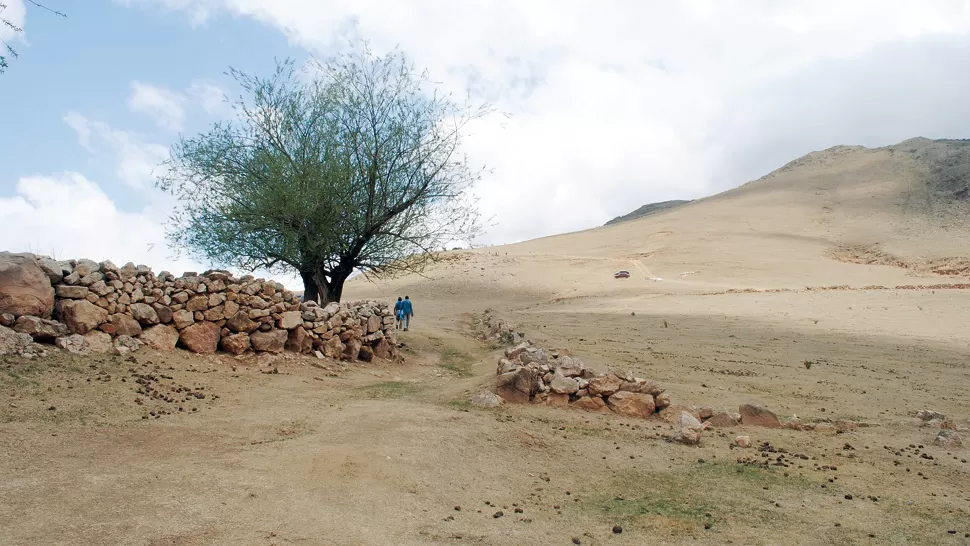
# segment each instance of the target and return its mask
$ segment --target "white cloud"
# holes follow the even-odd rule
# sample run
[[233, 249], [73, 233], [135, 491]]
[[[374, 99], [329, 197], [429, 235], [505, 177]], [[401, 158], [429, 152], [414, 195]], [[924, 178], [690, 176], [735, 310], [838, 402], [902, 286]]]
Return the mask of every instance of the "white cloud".
[[[500, 224], [485, 242], [507, 242], [596, 225], [649, 201], [698, 197], [742, 183], [811, 150], [838, 144], [890, 144], [904, 136], [949, 132], [970, 108], [946, 91], [966, 70], [959, 53], [970, 48], [970, 4], [964, 0], [808, 0], [784, 2], [773, 0], [603, 0], [549, 0], [473, 2], [354, 0], [139, 0], [141, 4], [189, 11], [196, 21], [223, 13], [251, 17], [281, 31], [293, 42], [317, 54], [327, 54], [350, 38], [366, 38], [378, 53], [398, 45], [450, 90], [470, 88], [513, 116], [503, 131], [496, 122], [479, 124], [467, 147], [472, 162], [496, 168], [478, 187], [485, 216], [495, 213]], [[895, 119], [884, 132], [848, 122], [861, 107], [867, 121]], [[936, 55], [933, 87], [920, 81], [920, 67]], [[889, 71], [900, 79], [849, 77], [855, 74], [876, 75]], [[935, 115], [901, 117], [900, 112], [929, 110]], [[886, 48], [895, 48], [898, 57], [886, 57]], [[894, 101], [877, 100], [889, 92]]]
[[[17, 252], [27, 251], [54, 256], [58, 259], [87, 258], [97, 260], [109, 259], [120, 265], [129, 261], [151, 266], [156, 273], [166, 269], [177, 275], [187, 271], [201, 272], [209, 267], [193, 260], [177, 256], [166, 244], [164, 222], [173, 203], [163, 195], [154, 191], [152, 206], [140, 211], [130, 212], [121, 210], [99, 185], [76, 172], [65, 172], [54, 175], [23, 177], [16, 183], [16, 195], [0, 198], [0, 217], [18, 229], [0, 230], [0, 247]], [[279, 281], [291, 289], [302, 289], [302, 284], [293, 277], [277, 275], [259, 275]]]
[[225, 101], [225, 92], [218, 86], [208, 83], [200, 81], [194, 81], [188, 89], [187, 93], [194, 98], [209, 115], [226, 115], [230, 109], [228, 105]]
[[72, 112], [64, 116], [64, 121], [75, 130], [81, 145], [92, 153], [99, 155], [104, 154], [114, 158], [117, 163], [116, 174], [122, 182], [134, 188], [142, 188], [151, 185], [164, 171], [163, 163], [170, 155], [167, 147], [145, 141], [144, 137], [133, 133], [114, 129], [103, 122], [90, 120], [78, 113]]
[[185, 116], [185, 104], [187, 100], [185, 96], [181, 94], [162, 87], [155, 86], [134, 80], [131, 84], [131, 94], [128, 100], [128, 106], [133, 112], [145, 114], [154, 120], [161, 128], [173, 131], [180, 131], [183, 127]]

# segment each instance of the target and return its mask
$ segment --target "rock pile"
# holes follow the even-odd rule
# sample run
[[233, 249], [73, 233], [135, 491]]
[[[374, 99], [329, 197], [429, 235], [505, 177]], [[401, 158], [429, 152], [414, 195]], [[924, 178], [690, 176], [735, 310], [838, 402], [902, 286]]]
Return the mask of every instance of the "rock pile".
[[[64, 261], [28, 254], [0, 253], [0, 329], [8, 327], [36, 342], [51, 343], [73, 353], [113, 351], [121, 355], [147, 345], [159, 350], [171, 350], [178, 346], [203, 355], [220, 350], [236, 355], [251, 352], [279, 353], [284, 350], [350, 360], [392, 357], [396, 349], [393, 312], [384, 302], [332, 303], [323, 308], [312, 302], [301, 303], [298, 297], [276, 282], [245, 276], [238, 278], [226, 271], [188, 272], [179, 277], [164, 271], [156, 275], [149, 267], [130, 263], [119, 267], [109, 261], [73, 260]], [[18, 343], [9, 335], [0, 333], [12, 352], [20, 351]]]
[[571, 356], [567, 350], [546, 351], [527, 341], [506, 350], [504, 356], [498, 360], [496, 391], [501, 398], [512, 403], [533, 403], [564, 407], [569, 406], [588, 410], [610, 412], [625, 416], [647, 418], [671, 403], [663, 390], [656, 382], [634, 377], [630, 373], [616, 372], [596, 373], [586, 367], [580, 359]]
[[491, 309], [486, 309], [481, 316], [476, 319], [476, 324], [483, 340], [503, 344], [516, 344], [522, 341], [523, 337], [522, 333], [517, 331], [516, 326], [512, 323], [495, 315]]

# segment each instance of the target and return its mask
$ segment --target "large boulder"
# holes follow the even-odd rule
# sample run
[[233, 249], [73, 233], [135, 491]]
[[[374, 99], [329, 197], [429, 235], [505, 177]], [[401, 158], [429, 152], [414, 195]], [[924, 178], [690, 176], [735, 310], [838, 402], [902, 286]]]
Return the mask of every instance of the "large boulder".
[[252, 320], [245, 311], [239, 311], [226, 321], [226, 327], [232, 331], [238, 333], [249, 333], [254, 331], [259, 327], [259, 323]]
[[173, 316], [172, 323], [177, 329], [181, 330], [191, 325], [195, 322], [194, 318], [194, 314], [190, 311], [183, 309], [173, 312]]
[[152, 306], [158, 318], [158, 322], [162, 324], [168, 324], [172, 322], [173, 318], [173, 312], [170, 307], [164, 305], [159, 303], [154, 303]]
[[630, 417], [649, 418], [655, 411], [654, 399], [651, 395], [626, 391], [621, 391], [612, 395], [607, 399], [607, 403], [610, 409], [616, 414]]
[[0, 252], [0, 313], [9, 313], [16, 316], [29, 315], [50, 318], [54, 308], [54, 289], [48, 276], [37, 263], [32, 254], [14, 254], [7, 252]]
[[622, 380], [612, 373], [609, 373], [604, 376], [594, 378], [589, 380], [589, 393], [595, 395], [610, 396], [617, 392], [622, 384]]
[[170, 351], [175, 349], [180, 336], [179, 332], [173, 326], [159, 324], [148, 328], [143, 331], [139, 337], [140, 341], [153, 348], [162, 351]]
[[329, 358], [336, 359], [342, 355], [344, 351], [344, 346], [338, 337], [334, 336], [324, 342], [322, 349], [324, 355]]
[[362, 346], [362, 345], [359, 339], [355, 338], [351, 338], [344, 341], [345, 348], [343, 356], [344, 359], [351, 361], [358, 360]]
[[739, 407], [739, 412], [742, 424], [748, 426], [759, 426], [773, 428], [779, 428], [782, 426], [777, 416], [772, 412], [758, 405], [752, 404], [744, 404]]
[[309, 353], [312, 349], [313, 345], [313, 341], [308, 332], [301, 326], [289, 331], [287, 340], [284, 347], [288, 351], [299, 353]]
[[130, 305], [130, 312], [133, 318], [143, 325], [147, 326], [154, 325], [159, 323], [159, 317], [156, 311], [149, 304], [143, 303], [135, 303]]
[[15, 331], [28, 334], [36, 341], [52, 341], [60, 337], [67, 335], [67, 326], [59, 322], [48, 319], [44, 319], [34, 316], [25, 316], [18, 317], [13, 327]]
[[121, 313], [109, 315], [108, 320], [114, 327], [113, 333], [116, 335], [125, 335], [133, 337], [139, 336], [142, 332], [142, 328], [140, 323], [129, 315]]
[[286, 330], [290, 330], [302, 325], [303, 323], [302, 313], [298, 311], [289, 311], [281, 313], [279, 321], [279, 327]]
[[9, 328], [0, 325], [0, 355], [11, 355], [18, 354], [32, 345], [33, 341], [32, 337], [28, 334], [16, 332]]
[[289, 333], [285, 330], [270, 330], [263, 332], [255, 332], [250, 335], [252, 346], [256, 351], [275, 353], [283, 352]]
[[113, 348], [111, 335], [102, 331], [94, 330], [84, 335], [85, 343], [86, 347], [93, 353], [98, 354], [106, 354], [111, 352]]
[[193, 352], [201, 354], [211, 354], [217, 351], [221, 335], [221, 328], [213, 322], [195, 322], [181, 330], [179, 335], [181, 344], [187, 349]]
[[46, 256], [36, 256], [35, 261], [40, 268], [48, 277], [52, 285], [56, 285], [62, 281], [64, 274], [63, 269], [59, 263], [51, 258]]
[[741, 420], [740, 414], [725, 412], [717, 412], [704, 423], [715, 428], [727, 428], [736, 426], [740, 424]]
[[608, 412], [609, 408], [601, 396], [584, 396], [574, 401], [569, 404], [573, 407], [590, 411], [601, 411]]
[[390, 343], [386, 338], [381, 338], [373, 345], [374, 353], [375, 357], [379, 358], [386, 359], [390, 358], [392, 354], [392, 347]]
[[688, 445], [696, 445], [700, 443], [701, 433], [704, 427], [696, 417], [686, 411], [682, 411], [679, 416], [678, 427], [672, 439], [677, 442]]
[[85, 299], [89, 292], [89, 288], [84, 286], [75, 286], [62, 284], [55, 287], [55, 294], [57, 298], [68, 299]]
[[562, 394], [575, 394], [579, 389], [579, 383], [573, 378], [564, 376], [557, 370], [553, 375], [552, 379], [549, 385], [553, 393]]
[[243, 333], [235, 333], [222, 338], [220, 345], [225, 352], [235, 355], [243, 354], [251, 348], [251, 342], [249, 334]]
[[62, 300], [57, 303], [57, 314], [60, 321], [67, 325], [69, 332], [83, 335], [92, 330], [96, 329], [108, 319], [108, 313], [103, 309], [86, 300]]

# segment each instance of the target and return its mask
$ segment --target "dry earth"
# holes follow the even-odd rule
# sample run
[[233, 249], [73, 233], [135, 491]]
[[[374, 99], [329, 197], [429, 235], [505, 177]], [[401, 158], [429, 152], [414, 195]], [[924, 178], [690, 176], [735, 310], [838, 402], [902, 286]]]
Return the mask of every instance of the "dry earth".
[[[417, 314], [412, 330], [402, 335], [407, 362], [358, 365], [291, 357], [274, 361], [142, 352], [126, 358], [66, 356], [34, 361], [5, 357], [0, 368], [0, 544], [509, 544], [970, 544], [970, 448], [933, 447], [934, 430], [918, 427], [915, 411], [928, 408], [970, 425], [970, 290], [902, 287], [969, 283], [967, 277], [860, 258], [837, 260], [840, 248], [871, 248], [911, 264], [970, 256], [970, 243], [957, 215], [939, 216], [941, 204], [919, 193], [921, 167], [902, 151], [841, 148], [812, 155], [743, 188], [636, 221], [504, 247], [449, 253], [424, 275], [374, 284], [355, 279], [347, 288], [348, 298], [412, 296]], [[474, 340], [472, 314], [495, 308], [545, 347], [567, 347], [593, 365], [628, 368], [665, 386], [675, 402], [733, 409], [741, 402], [762, 403], [782, 416], [852, 420], [861, 426], [841, 434], [738, 427], [705, 433], [699, 448], [666, 443], [669, 424], [530, 405], [483, 410], [466, 402], [493, 378], [499, 348]], [[148, 375], [172, 403], [136, 393]], [[751, 435], [756, 448], [731, 450], [730, 441], [739, 433]], [[612, 279], [615, 269], [630, 269], [632, 279]]]

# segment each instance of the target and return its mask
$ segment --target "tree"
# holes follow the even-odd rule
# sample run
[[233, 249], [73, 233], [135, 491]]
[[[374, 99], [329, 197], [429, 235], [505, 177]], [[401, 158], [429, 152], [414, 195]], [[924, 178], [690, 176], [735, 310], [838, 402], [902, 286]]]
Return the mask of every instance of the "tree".
[[246, 96], [233, 103], [236, 121], [215, 123], [210, 131], [190, 139], [183, 138], [173, 147], [167, 171], [157, 184], [177, 197], [181, 205], [169, 225], [168, 238], [173, 245], [217, 263], [249, 270], [262, 269], [298, 272], [304, 283], [304, 299], [325, 302], [340, 301], [344, 283], [356, 270], [377, 279], [403, 272], [419, 272], [435, 255], [434, 250], [456, 240], [471, 240], [482, 228], [470, 190], [483, 171], [472, 170], [459, 151], [467, 124], [490, 113], [488, 105], [473, 105], [469, 98], [460, 103], [437, 91], [425, 72], [418, 72], [399, 51], [377, 57], [366, 46], [321, 63], [312, 61], [304, 71], [297, 71], [292, 60], [280, 62], [271, 78], [258, 78], [229, 69]]
[[[8, 68], [8, 58], [15, 58], [19, 57], [18, 52], [6, 41], [0, 38], [0, 43], [3, 47], [4, 53], [0, 53], [0, 75]], [[9, 7], [4, 3], [0, 2], [0, 29], [6, 28], [16, 34], [22, 33], [23, 29], [15, 24], [8, 18], [3, 16], [3, 12]], [[67, 15], [59, 11], [50, 8], [33, 0], [24, 0], [37, 7], [59, 16], [66, 18]]]

